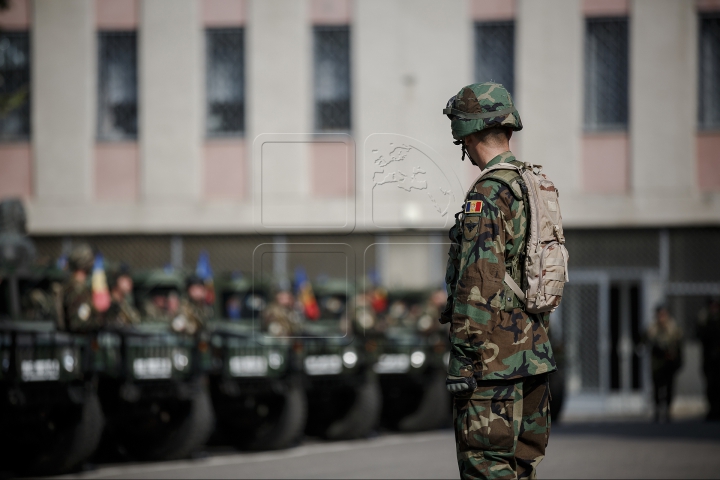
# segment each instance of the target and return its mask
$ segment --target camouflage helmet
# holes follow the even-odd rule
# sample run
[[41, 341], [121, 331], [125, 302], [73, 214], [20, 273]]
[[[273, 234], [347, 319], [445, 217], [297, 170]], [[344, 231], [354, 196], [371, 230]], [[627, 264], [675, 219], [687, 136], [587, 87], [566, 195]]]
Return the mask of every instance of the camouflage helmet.
[[451, 121], [452, 136], [458, 141], [467, 135], [494, 127], [507, 127], [519, 132], [523, 127], [519, 114], [514, 105], [510, 94], [501, 84], [490, 82], [476, 84], [472, 84], [462, 88], [458, 93], [449, 100], [443, 112]]
[[94, 253], [91, 247], [86, 243], [82, 243], [74, 247], [68, 258], [68, 263], [71, 271], [82, 270], [89, 271], [92, 269], [94, 262]]

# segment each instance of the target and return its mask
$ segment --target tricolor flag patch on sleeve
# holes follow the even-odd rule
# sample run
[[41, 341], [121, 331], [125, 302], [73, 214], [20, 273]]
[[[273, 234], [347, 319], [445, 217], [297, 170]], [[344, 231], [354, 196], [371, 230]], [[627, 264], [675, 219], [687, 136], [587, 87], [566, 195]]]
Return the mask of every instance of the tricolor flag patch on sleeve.
[[468, 201], [465, 203], [465, 207], [464, 211], [466, 215], [471, 214], [481, 214], [483, 206], [483, 201], [479, 200], [474, 201]]

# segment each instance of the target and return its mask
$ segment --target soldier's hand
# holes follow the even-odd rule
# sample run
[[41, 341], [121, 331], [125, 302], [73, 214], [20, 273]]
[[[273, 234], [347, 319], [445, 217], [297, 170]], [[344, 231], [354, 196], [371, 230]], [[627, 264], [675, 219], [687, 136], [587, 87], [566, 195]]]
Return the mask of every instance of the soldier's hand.
[[463, 377], [451, 375], [448, 375], [446, 379], [446, 387], [449, 392], [454, 394], [459, 393], [466, 391], [472, 391], [476, 388], [477, 384], [474, 377]]

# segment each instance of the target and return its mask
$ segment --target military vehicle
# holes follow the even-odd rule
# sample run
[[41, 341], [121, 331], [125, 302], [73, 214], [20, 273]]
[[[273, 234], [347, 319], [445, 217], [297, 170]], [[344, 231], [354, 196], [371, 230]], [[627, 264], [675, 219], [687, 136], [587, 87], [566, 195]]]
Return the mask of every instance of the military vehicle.
[[218, 278], [215, 282], [216, 300], [216, 319], [208, 325], [211, 349], [212, 365], [209, 370], [210, 389], [214, 408], [218, 419], [217, 428], [222, 439], [243, 449], [274, 449], [285, 448], [297, 443], [302, 438], [307, 416], [307, 404], [302, 379], [299, 346], [291, 339], [269, 338], [260, 332], [260, 316], [268, 301], [268, 288], [263, 285], [253, 285], [251, 280], [238, 274]]
[[79, 466], [92, 455], [99, 442], [103, 426], [103, 417], [97, 397], [93, 375], [89, 372], [90, 344], [85, 336], [58, 331], [56, 308], [64, 275], [60, 270], [33, 266], [34, 247], [25, 234], [25, 216], [20, 201], [13, 200], [0, 203], [0, 409], [0, 449], [3, 459], [0, 469], [6, 474], [12, 473], [37, 475], [67, 472]]
[[451, 426], [451, 410], [450, 397], [445, 388], [445, 381], [449, 350], [447, 327], [438, 323], [439, 313], [428, 304], [433, 293], [424, 290], [389, 291], [386, 310], [378, 313], [379, 320], [384, 326], [384, 336], [378, 339], [378, 359], [373, 368], [379, 377], [383, 396], [382, 423], [389, 428], [404, 431], [417, 431]]
[[186, 457], [207, 441], [213, 426], [213, 413], [204, 375], [203, 356], [209, 347], [202, 333], [192, 336], [172, 331], [171, 323], [178, 317], [179, 298], [184, 290], [184, 277], [181, 272], [171, 270], [140, 273], [134, 276], [134, 300], [143, 317], [142, 324], [115, 328], [107, 328], [97, 334], [98, 349], [94, 358], [94, 367], [98, 374], [98, 392], [107, 423], [106, 443], [118, 447], [119, 452], [132, 458], [148, 460], [162, 460]]
[[319, 308], [319, 320], [305, 320], [303, 324], [303, 369], [305, 374], [308, 399], [308, 421], [306, 430], [308, 434], [331, 439], [344, 439], [365, 437], [378, 427], [381, 404], [381, 394], [377, 377], [373, 369], [375, 345], [353, 326], [350, 309], [352, 299], [347, 294], [354, 291], [345, 281], [329, 280], [313, 286]]

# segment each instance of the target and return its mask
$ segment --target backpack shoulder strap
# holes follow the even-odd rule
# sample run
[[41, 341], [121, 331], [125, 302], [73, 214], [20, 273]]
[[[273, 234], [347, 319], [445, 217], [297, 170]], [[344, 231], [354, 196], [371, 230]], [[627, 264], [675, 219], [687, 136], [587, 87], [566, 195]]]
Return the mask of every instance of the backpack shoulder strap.
[[474, 184], [474, 185], [483, 180], [495, 180], [507, 186], [518, 201], [523, 199], [524, 184], [520, 173], [523, 164], [514, 160], [512, 163], [499, 163], [483, 171]]

